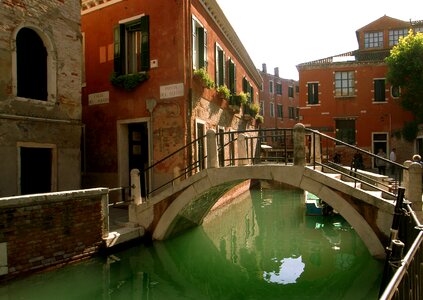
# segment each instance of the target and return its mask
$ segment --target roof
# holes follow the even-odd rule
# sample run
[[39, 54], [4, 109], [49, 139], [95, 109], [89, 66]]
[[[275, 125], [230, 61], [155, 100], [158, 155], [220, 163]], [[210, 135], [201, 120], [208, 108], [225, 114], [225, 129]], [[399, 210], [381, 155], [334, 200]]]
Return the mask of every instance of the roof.
[[329, 64], [361, 63], [366, 63], [373, 62], [375, 63], [380, 62], [384, 62], [384, 59], [390, 55], [390, 49], [383, 49], [376, 51], [365, 51], [355, 50], [329, 57], [312, 61], [299, 64], [296, 68], [299, 68], [307, 66]]

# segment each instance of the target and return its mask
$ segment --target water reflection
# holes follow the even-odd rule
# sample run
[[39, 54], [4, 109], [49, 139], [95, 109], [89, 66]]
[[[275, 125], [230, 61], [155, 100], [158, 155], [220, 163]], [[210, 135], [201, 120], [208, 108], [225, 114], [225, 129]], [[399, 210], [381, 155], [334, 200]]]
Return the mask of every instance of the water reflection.
[[0, 286], [0, 299], [191, 299], [377, 299], [382, 264], [372, 259], [364, 245], [347, 223], [341, 217], [306, 217], [302, 197], [302, 191], [278, 187], [275, 188], [260, 188], [240, 197], [234, 202], [211, 212], [205, 220], [203, 225], [165, 242], [156, 242], [149, 246], [139, 246], [117, 253], [106, 258], [98, 258], [53, 272], [41, 274]]

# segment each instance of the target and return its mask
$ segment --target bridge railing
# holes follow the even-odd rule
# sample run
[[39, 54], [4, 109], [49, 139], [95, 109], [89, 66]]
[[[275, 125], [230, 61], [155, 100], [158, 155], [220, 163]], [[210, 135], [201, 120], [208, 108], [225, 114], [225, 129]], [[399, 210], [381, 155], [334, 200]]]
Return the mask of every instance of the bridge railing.
[[[380, 156], [322, 133], [318, 131], [310, 129], [306, 129], [306, 148], [310, 149], [306, 152], [307, 160], [312, 167], [320, 166], [339, 173], [348, 178], [356, 184], [360, 182], [363, 185], [380, 190], [396, 198], [398, 187], [402, 185], [403, 173], [408, 169], [402, 165]], [[383, 174], [378, 174], [376, 163], [385, 165]]]
[[398, 230], [391, 230], [392, 235], [396, 235], [387, 248], [388, 255], [381, 284], [380, 297], [381, 300], [395, 299], [414, 300], [423, 299], [423, 227], [409, 203], [405, 203], [400, 211], [396, 211], [396, 215], [399, 217], [398, 226]]

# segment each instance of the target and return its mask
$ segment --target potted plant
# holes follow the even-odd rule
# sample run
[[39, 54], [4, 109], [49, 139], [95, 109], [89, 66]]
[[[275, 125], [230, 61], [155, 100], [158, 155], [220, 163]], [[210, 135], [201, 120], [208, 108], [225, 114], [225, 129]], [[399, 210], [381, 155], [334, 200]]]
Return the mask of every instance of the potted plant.
[[236, 95], [232, 95], [229, 100], [229, 106], [232, 110], [233, 112], [238, 113], [240, 112], [240, 107], [246, 104], [248, 100], [248, 93], [240, 92], [240, 93]]
[[144, 81], [145, 81], [149, 78], [148, 73], [144, 72], [129, 74], [125, 74], [119, 75], [115, 72], [113, 72], [110, 77], [110, 81], [114, 86], [125, 89], [125, 90], [130, 91], [134, 89], [140, 84]]
[[250, 120], [256, 117], [260, 109], [259, 105], [256, 103], [248, 103], [243, 106], [244, 116], [245, 119]]
[[222, 86], [218, 86], [216, 90], [220, 98], [227, 99], [229, 99], [231, 95], [231, 93], [229, 89], [226, 85], [220, 85]]
[[206, 69], [204, 67], [199, 69], [194, 70], [194, 76], [198, 78], [202, 81], [203, 87], [209, 88], [210, 89], [215, 87], [215, 83], [214, 82], [210, 77]]
[[264, 117], [261, 115], [257, 114], [255, 118], [258, 125], [259, 124], [263, 124], [264, 122]]

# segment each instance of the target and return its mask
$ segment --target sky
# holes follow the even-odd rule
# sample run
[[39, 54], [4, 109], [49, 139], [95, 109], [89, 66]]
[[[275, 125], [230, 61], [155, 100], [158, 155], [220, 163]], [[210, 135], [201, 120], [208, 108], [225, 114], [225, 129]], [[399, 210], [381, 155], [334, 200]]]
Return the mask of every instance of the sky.
[[330, 0], [216, 0], [234, 29], [249, 54], [256, 67], [261, 70], [262, 64], [266, 63], [268, 73], [274, 74], [274, 68], [279, 66], [279, 74], [281, 78], [298, 80], [298, 73], [296, 68], [298, 64], [332, 56], [354, 50], [358, 48], [355, 31], [385, 15], [405, 21], [414, 20], [423, 20], [423, 0], [355, 0], [350, 1]]

